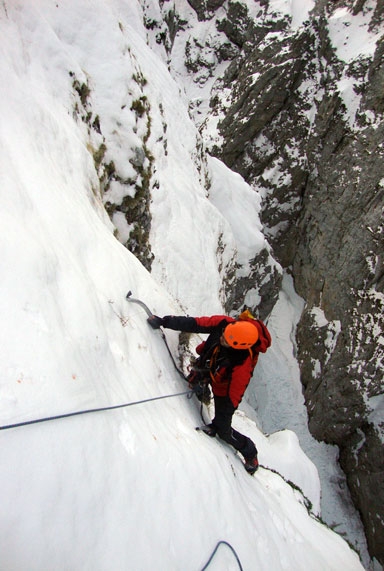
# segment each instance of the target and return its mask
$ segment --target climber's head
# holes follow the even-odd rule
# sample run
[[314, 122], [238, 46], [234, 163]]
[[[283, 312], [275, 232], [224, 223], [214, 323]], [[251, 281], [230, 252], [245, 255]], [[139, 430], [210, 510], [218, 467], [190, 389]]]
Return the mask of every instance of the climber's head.
[[223, 331], [223, 338], [227, 345], [234, 349], [248, 349], [257, 342], [259, 335], [256, 326], [249, 322], [245, 321], [237, 321], [228, 324]]

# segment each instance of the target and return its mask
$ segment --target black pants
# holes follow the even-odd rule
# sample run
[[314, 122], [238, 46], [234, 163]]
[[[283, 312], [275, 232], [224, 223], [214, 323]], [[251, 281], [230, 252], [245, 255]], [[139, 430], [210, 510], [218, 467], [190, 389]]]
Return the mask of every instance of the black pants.
[[236, 409], [231, 401], [229, 397], [222, 397], [214, 396], [215, 410], [215, 416], [212, 422], [212, 424], [216, 430], [219, 437], [226, 442], [231, 445], [244, 456], [245, 459], [251, 459], [258, 453], [255, 445], [251, 439], [232, 428], [231, 424], [233, 415]]

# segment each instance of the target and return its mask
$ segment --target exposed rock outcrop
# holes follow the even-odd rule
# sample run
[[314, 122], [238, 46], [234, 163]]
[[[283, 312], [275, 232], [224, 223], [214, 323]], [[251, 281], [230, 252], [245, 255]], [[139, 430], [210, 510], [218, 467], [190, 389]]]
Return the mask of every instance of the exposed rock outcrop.
[[[293, 272], [297, 291], [307, 302], [298, 330], [299, 359], [311, 430], [315, 438], [339, 445], [341, 464], [346, 473], [354, 501], [363, 519], [371, 555], [384, 563], [384, 461], [383, 457], [384, 271], [384, 231], [383, 210], [384, 186], [384, 127], [383, 0], [378, 0], [373, 8], [369, 2], [355, 2], [350, 11], [347, 3], [318, 1], [308, 21], [292, 30], [289, 18], [268, 13], [268, 2], [260, 3], [259, 20], [251, 19], [244, 4], [230, 1], [225, 3], [226, 17], [217, 19], [216, 26], [239, 51], [222, 78], [216, 82], [211, 93], [211, 115], [201, 127], [212, 152], [255, 187], [264, 192], [263, 219], [269, 240], [279, 261]], [[365, 33], [375, 34], [375, 51], [341, 56], [332, 42], [331, 18], [346, 17], [345, 29], [354, 25], [352, 17], [363, 16], [366, 23]], [[200, 19], [211, 18], [215, 5], [196, 1], [190, 3], [197, 11]], [[209, 139], [211, 121], [217, 121], [219, 137]]]

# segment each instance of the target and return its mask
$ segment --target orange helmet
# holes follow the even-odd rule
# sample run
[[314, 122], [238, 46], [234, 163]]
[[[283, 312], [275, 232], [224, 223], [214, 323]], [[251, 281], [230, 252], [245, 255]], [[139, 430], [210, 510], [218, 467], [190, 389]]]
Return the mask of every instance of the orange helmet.
[[245, 321], [236, 321], [227, 325], [223, 332], [223, 336], [228, 345], [235, 349], [247, 349], [251, 347], [255, 343], [256, 343], [259, 337], [258, 329], [252, 323]]

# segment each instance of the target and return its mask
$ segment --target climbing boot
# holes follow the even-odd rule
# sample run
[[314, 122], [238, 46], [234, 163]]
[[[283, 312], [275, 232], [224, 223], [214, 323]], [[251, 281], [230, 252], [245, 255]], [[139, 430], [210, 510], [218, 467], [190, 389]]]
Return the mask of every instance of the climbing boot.
[[207, 424], [209, 425], [204, 425], [198, 428], [202, 431], [206, 434], [211, 437], [215, 437], [217, 433], [217, 431], [213, 424]]
[[257, 455], [253, 456], [255, 457], [249, 458], [245, 458], [245, 460], [244, 467], [247, 472], [252, 475], [256, 472], [259, 466]]

